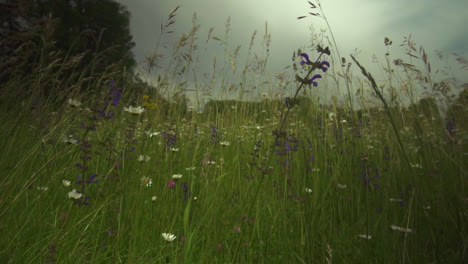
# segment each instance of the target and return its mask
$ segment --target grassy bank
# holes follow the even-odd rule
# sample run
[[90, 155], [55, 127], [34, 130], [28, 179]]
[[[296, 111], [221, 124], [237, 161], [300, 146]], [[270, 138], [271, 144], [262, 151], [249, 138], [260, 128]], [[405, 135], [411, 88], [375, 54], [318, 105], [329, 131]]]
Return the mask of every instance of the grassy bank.
[[[468, 164], [466, 90], [453, 100], [445, 116], [440, 115], [436, 96], [429, 96], [405, 106], [388, 97], [389, 109], [385, 109], [382, 102], [362, 95], [359, 109], [351, 110], [348, 104], [319, 104], [311, 97], [259, 98], [256, 102], [213, 100], [206, 104], [203, 112], [188, 109], [183, 97], [164, 97], [161, 89], [155, 91], [128, 80], [124, 72], [105, 73], [92, 80], [67, 81], [52, 68], [40, 64], [26, 76], [13, 71], [9, 80], [1, 85], [3, 110], [0, 115], [0, 221], [0, 258], [3, 263], [337, 263], [463, 263], [467, 261]], [[321, 89], [321, 78], [315, 88], [306, 76], [306, 72], [320, 73], [324, 79], [339, 76], [319, 62], [331, 61], [324, 50], [317, 49], [318, 64], [298, 64], [306, 58], [297, 53], [297, 74], [307, 80], [299, 82], [298, 89]], [[409, 73], [406, 80], [393, 79], [393, 83], [410, 83], [417, 78]], [[351, 91], [364, 88], [348, 79]], [[175, 93], [180, 85], [168, 84]]]

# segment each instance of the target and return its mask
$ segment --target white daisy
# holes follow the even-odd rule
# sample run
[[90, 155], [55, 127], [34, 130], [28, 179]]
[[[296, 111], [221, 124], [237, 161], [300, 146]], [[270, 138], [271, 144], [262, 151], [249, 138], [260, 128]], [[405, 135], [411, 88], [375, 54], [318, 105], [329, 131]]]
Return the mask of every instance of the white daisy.
[[392, 230], [398, 231], [402, 232], [409, 233], [413, 232], [414, 230], [408, 228], [400, 227], [393, 225], [390, 226]]
[[176, 239], [176, 236], [174, 234], [166, 233], [162, 233], [162, 235], [164, 239], [165, 240], [170, 242]]
[[359, 237], [361, 238], [370, 240], [372, 237], [371, 235], [364, 234], [360, 234]]
[[225, 146], [229, 146], [231, 143], [228, 141], [223, 141], [219, 143], [221, 144], [219, 145]]
[[78, 142], [75, 138], [74, 139], [72, 135], [67, 136], [69, 137], [64, 137], [62, 140], [62, 142], [66, 144], [70, 144], [77, 145], [78, 143]]
[[81, 102], [75, 99], [70, 98], [69, 100], [68, 98], [68, 104], [73, 107], [79, 107], [81, 104]]
[[146, 111], [145, 110], [143, 107], [140, 106], [136, 107], [131, 106], [127, 107], [124, 107], [124, 111], [128, 112], [133, 115], [139, 115]]
[[77, 192], [76, 189], [71, 190], [73, 191], [68, 192], [68, 197], [71, 198], [75, 199], [75, 200], [79, 199], [83, 196], [82, 194]]
[[138, 158], [138, 161], [141, 162], [146, 162], [150, 160], [150, 157], [146, 155], [142, 156], [144, 155], [140, 155]]
[[147, 187], [151, 187], [152, 183], [152, 179], [148, 177], [142, 177], [141, 179], [141, 183]]
[[71, 184], [71, 182], [67, 180], [62, 180], [62, 184], [66, 187], [70, 186]]
[[175, 179], [179, 179], [183, 177], [183, 175], [181, 174], [176, 174], [172, 175], [172, 178]]
[[151, 137], [156, 136], [160, 134], [160, 132], [152, 132], [148, 130], [148, 131], [145, 132], [147, 136], [151, 138]]

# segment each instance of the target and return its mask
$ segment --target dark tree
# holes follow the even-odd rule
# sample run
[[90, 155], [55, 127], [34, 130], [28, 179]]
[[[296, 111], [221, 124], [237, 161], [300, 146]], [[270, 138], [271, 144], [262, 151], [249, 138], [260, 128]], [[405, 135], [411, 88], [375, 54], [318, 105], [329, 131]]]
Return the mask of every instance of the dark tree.
[[135, 65], [135, 61], [131, 50], [135, 45], [132, 39], [129, 26], [130, 14], [126, 7], [113, 0], [39, 0], [35, 0], [37, 16], [41, 18], [46, 18], [50, 13], [54, 18], [58, 18], [60, 22], [55, 33], [58, 48], [64, 51], [69, 51], [73, 54], [75, 54], [89, 50], [96, 54], [106, 50], [107, 60], [102, 62], [103, 66], [114, 63], [123, 59], [123, 64], [132, 70]]
[[90, 74], [98, 74], [106, 69], [110, 65], [118, 63], [126, 67], [128, 72], [132, 72], [136, 64], [131, 50], [134, 46], [129, 27], [130, 13], [124, 6], [113, 0], [22, 0], [18, 1], [6, 0], [0, 1], [0, 32], [1, 44], [0, 57], [4, 58], [9, 56], [21, 43], [10, 39], [19, 39], [12, 36], [32, 28], [48, 19], [55, 19], [55, 26], [52, 37], [56, 46], [65, 56], [70, 57], [82, 53], [86, 54], [81, 63], [83, 69], [93, 62], [93, 66]]

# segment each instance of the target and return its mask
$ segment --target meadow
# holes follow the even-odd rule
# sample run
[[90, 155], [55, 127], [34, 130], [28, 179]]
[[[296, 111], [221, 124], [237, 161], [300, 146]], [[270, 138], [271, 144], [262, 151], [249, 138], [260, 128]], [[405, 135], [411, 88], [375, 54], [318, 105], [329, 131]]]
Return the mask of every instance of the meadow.
[[[185, 66], [196, 68], [191, 60], [184, 60], [179, 51], [191, 53], [197, 30], [195, 23], [193, 29], [174, 45], [173, 63], [152, 88], [133, 79], [120, 67], [109, 67], [109, 71], [84, 78], [72, 69], [81, 59], [53, 52], [53, 45], [42, 44], [14, 54], [20, 59], [31, 54], [42, 54], [25, 76], [13, 64], [9, 69], [9, 79], [0, 85], [0, 150], [0, 259], [2, 263], [464, 263], [468, 261], [467, 109], [468, 91], [465, 83], [461, 93], [451, 99], [448, 109], [442, 116], [437, 101], [448, 97], [448, 82], [431, 80], [431, 69], [425, 51], [408, 41], [407, 46], [422, 63], [422, 70], [400, 60], [391, 65], [391, 54], [387, 55], [388, 83], [381, 87], [376, 84], [371, 74], [352, 57], [347, 64], [337, 54], [334, 43], [320, 43], [308, 51], [293, 54], [296, 89], [289, 97], [281, 87], [252, 101], [241, 100], [248, 88], [246, 80], [263, 79], [246, 63], [241, 82], [245, 84], [233, 87], [223, 82], [221, 89], [238, 91], [238, 100], [210, 100], [203, 109], [189, 109], [182, 91]], [[313, 96], [313, 90], [324, 89], [326, 80], [335, 80], [354, 94], [359, 91], [359, 109], [348, 103], [350, 93], [328, 104], [318, 103]], [[413, 91], [424, 83], [432, 89], [424, 98], [412, 98]], [[197, 94], [200, 98], [214, 86], [213, 81], [204, 86], [200, 82]], [[147, 72], [154, 71], [158, 56], [149, 56]], [[176, 8], [168, 15], [168, 23], [175, 18]], [[411, 96], [411, 103], [405, 106], [400, 100]], [[265, 51], [270, 36], [265, 32]], [[403, 72], [398, 78], [392, 70]], [[357, 72], [351, 77], [350, 66]], [[236, 52], [228, 52], [226, 56], [235, 56]], [[209, 35], [207, 41], [218, 41]]]

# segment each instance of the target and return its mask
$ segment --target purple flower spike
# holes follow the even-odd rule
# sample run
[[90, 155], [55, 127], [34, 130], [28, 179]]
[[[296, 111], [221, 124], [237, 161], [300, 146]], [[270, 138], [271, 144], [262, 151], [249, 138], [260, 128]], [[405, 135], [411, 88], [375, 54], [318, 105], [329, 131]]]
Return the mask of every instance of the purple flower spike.
[[[323, 61], [320, 63], [322, 66], [321, 68], [323, 72], [326, 72], [330, 66], [329, 62], [325, 61]], [[325, 64], [327, 67], [324, 67]]]
[[88, 183], [98, 183], [98, 180], [92, 180], [97, 177], [98, 177], [98, 174], [95, 174], [91, 175], [87, 182]]
[[301, 61], [300, 63], [301, 65], [306, 64], [310, 65], [311, 63], [307, 54], [305, 53], [301, 53], [300, 56], [304, 57], [306, 61]]
[[313, 84], [314, 87], [317, 87], [318, 83], [315, 81], [313, 80], [320, 78], [322, 78], [320, 74], [317, 74], [313, 76], [309, 81], [309, 83]]
[[85, 205], [85, 206], [89, 206], [90, 204], [91, 203], [87, 202], [89, 200], [90, 196], [86, 196], [83, 202], [81, 203]]

